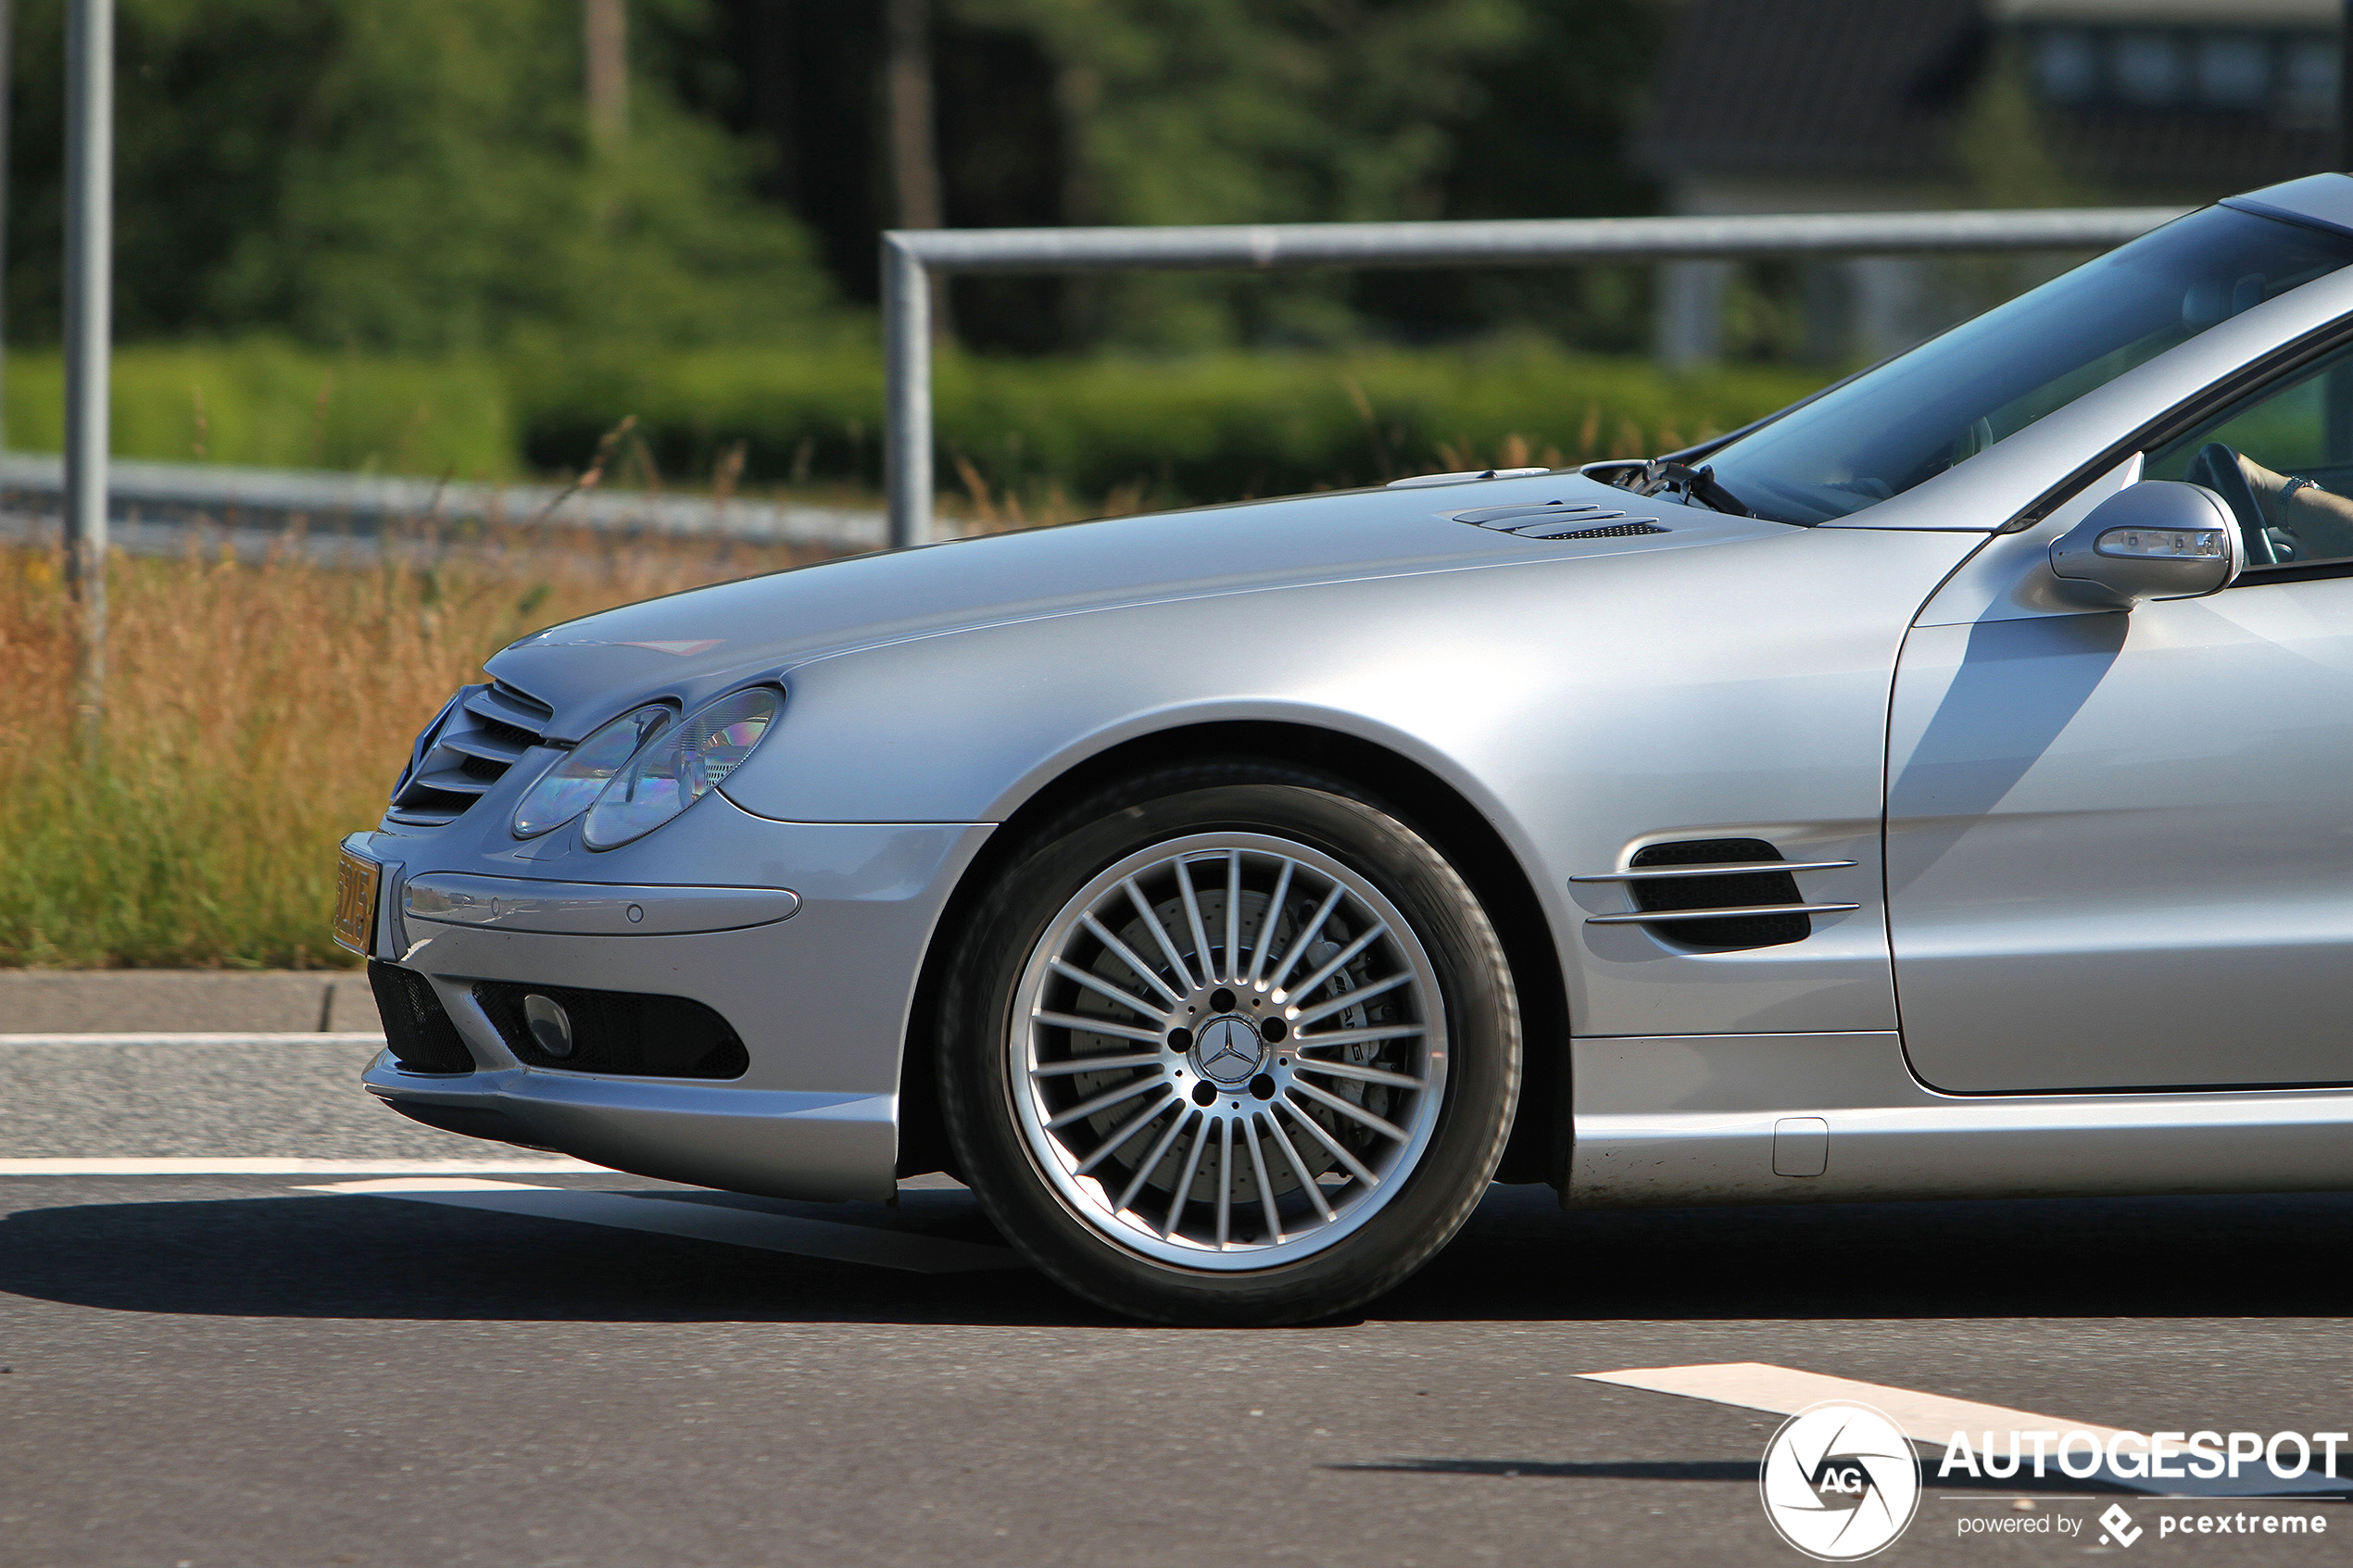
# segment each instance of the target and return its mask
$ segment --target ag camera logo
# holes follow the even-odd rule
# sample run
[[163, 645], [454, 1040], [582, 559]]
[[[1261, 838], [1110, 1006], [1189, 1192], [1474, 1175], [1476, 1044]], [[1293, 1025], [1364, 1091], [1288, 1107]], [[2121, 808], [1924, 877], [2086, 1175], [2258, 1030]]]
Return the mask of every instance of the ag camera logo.
[[1782, 1539], [1801, 1553], [1822, 1562], [1850, 1562], [1874, 1555], [1899, 1537], [1916, 1514], [1922, 1486], [1920, 1463], [1910, 1442], [1885, 1414], [1866, 1405], [1840, 1400], [1818, 1403], [1794, 1414], [1777, 1431], [1765, 1450], [1759, 1488], [1767, 1518]]

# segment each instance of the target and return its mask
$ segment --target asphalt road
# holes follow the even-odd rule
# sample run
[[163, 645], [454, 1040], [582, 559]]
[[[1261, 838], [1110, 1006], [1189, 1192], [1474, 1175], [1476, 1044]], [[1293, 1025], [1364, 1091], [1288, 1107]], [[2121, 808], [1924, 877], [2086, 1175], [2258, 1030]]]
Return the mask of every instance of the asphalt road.
[[[1579, 1379], [1589, 1371], [1755, 1361], [2119, 1427], [2326, 1431], [2348, 1426], [2348, 1341], [2338, 1260], [2353, 1238], [2353, 1198], [2322, 1197], [1563, 1214], [1546, 1189], [1500, 1188], [1432, 1268], [1353, 1321], [1270, 1332], [1172, 1331], [1110, 1320], [1013, 1263], [961, 1187], [935, 1178], [883, 1206], [761, 1204], [610, 1174], [544, 1172], [415, 1181], [321, 1171], [269, 1175], [6, 1175], [0, 1195], [0, 1564], [271, 1568], [283, 1564], [1334, 1564], [1800, 1562], [1762, 1517], [1756, 1467], [1776, 1415]], [[364, 1047], [281, 1043], [244, 1047], [141, 1047], [75, 1068], [72, 1047], [0, 1047], [6, 1138], [37, 1127], [47, 1157], [292, 1158], [430, 1165], [505, 1152], [393, 1124], [390, 1153], [344, 1068]], [[2334, 1562], [2353, 1545], [2353, 1510], [2341, 1503], [2164, 1503], [2009, 1482], [1966, 1488], [1930, 1482], [1911, 1529], [1877, 1562], [2015, 1562], [2104, 1554], [2171, 1562]], [[2326, 1514], [2325, 1537], [2159, 1537], [2166, 1512]], [[228, 1050], [306, 1063], [242, 1117], [216, 1114]], [[2121, 1501], [2146, 1533], [2103, 1548], [2096, 1515]], [[2053, 1520], [2043, 1533], [1962, 1534], [1988, 1515]], [[172, 1134], [162, 1110], [184, 1071], [195, 1121]], [[137, 1115], [109, 1110], [106, 1077], [137, 1081]]]

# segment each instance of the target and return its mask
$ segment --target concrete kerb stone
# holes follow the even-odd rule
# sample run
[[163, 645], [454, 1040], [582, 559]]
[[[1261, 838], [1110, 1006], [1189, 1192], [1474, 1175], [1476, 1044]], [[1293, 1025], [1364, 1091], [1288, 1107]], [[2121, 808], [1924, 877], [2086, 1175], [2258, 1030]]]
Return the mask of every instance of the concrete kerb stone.
[[380, 1023], [365, 975], [359, 971], [102, 971], [0, 970], [0, 1040], [11, 1035], [178, 1033], [260, 1034], [371, 1031]]

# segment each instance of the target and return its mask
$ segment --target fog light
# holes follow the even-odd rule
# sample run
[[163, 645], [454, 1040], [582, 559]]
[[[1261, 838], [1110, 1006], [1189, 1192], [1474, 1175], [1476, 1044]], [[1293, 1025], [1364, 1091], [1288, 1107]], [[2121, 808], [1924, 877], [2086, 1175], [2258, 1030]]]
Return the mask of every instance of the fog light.
[[551, 998], [533, 992], [524, 997], [523, 1010], [530, 1033], [536, 1045], [548, 1056], [560, 1060], [568, 1058], [573, 1051], [571, 1022], [564, 1010]]

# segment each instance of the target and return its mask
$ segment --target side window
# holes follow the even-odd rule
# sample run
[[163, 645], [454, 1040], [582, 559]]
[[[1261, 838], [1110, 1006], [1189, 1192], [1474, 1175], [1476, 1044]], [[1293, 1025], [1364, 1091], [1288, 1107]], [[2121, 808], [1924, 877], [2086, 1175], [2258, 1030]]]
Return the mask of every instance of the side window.
[[2343, 560], [2353, 565], [2353, 347], [2338, 350], [2289, 380], [2276, 383], [2147, 457], [2145, 476], [2200, 483], [2223, 497], [2239, 520], [2249, 568]]

